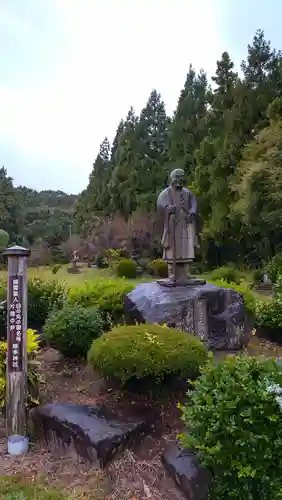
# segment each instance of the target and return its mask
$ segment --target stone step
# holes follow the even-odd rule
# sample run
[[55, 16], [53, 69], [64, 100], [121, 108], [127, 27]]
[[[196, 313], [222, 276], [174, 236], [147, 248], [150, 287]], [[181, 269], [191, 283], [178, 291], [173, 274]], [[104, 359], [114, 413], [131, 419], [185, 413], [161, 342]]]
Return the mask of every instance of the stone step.
[[93, 468], [98, 469], [106, 467], [116, 456], [121, 454], [124, 449], [141, 440], [150, 427], [148, 422], [144, 420], [124, 420], [116, 416], [103, 405], [85, 405], [73, 404], [54, 403], [34, 408], [31, 413], [32, 430], [34, 437], [44, 442], [49, 450], [56, 455], [68, 455], [93, 464]]

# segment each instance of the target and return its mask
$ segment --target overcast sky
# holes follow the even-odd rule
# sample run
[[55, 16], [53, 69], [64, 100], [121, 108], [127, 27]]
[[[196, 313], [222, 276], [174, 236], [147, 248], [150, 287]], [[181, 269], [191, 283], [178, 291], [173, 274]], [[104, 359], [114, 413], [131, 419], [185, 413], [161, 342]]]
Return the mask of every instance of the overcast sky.
[[282, 8], [276, 0], [62, 0], [0, 0], [0, 165], [4, 164], [15, 183], [38, 189], [59, 189], [76, 194], [86, 187], [94, 159], [105, 134], [112, 140], [118, 123], [127, 113], [129, 106], [133, 105], [138, 113], [154, 87], [162, 94], [170, 114], [174, 109], [190, 63], [197, 69], [204, 68], [210, 75], [214, 72], [216, 61], [225, 49], [237, 63], [246, 55], [246, 44], [251, 42], [256, 29], [261, 28], [276, 48], [282, 48], [281, 14]]

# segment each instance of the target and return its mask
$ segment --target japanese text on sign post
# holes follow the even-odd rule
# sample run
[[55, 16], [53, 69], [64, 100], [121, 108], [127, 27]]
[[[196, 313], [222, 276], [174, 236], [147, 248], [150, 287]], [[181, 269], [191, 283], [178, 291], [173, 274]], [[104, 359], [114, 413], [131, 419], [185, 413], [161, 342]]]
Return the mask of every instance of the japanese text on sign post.
[[22, 297], [23, 283], [23, 277], [20, 275], [9, 277], [8, 318], [8, 333], [9, 337], [8, 348], [8, 368], [9, 372], [19, 372], [23, 370], [22, 363], [23, 335]]

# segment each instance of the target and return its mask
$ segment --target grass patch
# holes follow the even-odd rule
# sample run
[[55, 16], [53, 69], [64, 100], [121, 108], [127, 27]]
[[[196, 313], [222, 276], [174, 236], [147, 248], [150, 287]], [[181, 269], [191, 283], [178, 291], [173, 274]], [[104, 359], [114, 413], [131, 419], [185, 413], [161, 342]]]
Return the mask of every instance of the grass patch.
[[68, 500], [69, 497], [65, 496], [60, 492], [56, 490], [52, 489], [47, 485], [39, 484], [33, 484], [23, 480], [20, 476], [16, 476], [10, 477], [6, 476], [4, 477], [0, 477], [0, 500]]

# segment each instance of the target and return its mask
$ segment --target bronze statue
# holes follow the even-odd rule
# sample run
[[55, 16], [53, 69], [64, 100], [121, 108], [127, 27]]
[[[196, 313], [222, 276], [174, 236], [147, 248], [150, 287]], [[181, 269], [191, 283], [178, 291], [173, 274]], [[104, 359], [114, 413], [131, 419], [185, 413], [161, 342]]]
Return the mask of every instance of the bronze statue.
[[187, 272], [188, 264], [195, 259], [195, 247], [197, 247], [196, 223], [197, 203], [196, 198], [192, 192], [184, 186], [185, 178], [185, 172], [181, 169], [174, 169], [170, 175], [170, 186], [163, 190], [158, 196], [157, 205], [158, 210], [162, 216], [163, 224], [163, 233], [162, 237], [163, 255], [164, 260], [168, 263], [169, 273], [169, 282], [166, 284], [175, 285], [181, 285], [192, 284], [191, 279], [188, 279]]

